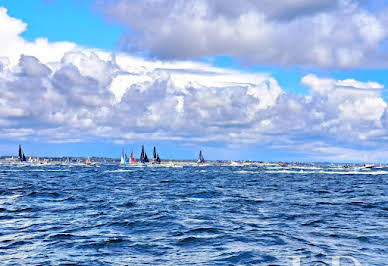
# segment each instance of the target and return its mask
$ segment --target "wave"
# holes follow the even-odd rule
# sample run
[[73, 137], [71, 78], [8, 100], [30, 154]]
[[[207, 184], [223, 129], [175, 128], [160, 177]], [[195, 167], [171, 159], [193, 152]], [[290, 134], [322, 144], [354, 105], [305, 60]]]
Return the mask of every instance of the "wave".
[[[280, 171], [263, 171], [264, 173], [273, 174], [300, 174], [319, 174], [338, 175], [387, 175], [388, 171], [307, 171], [299, 170], [301, 171], [286, 170], [282, 170]], [[261, 172], [256, 172], [259, 173]]]
[[[163, 165], [132, 167], [102, 164], [100, 168], [78, 167], [71, 168], [60, 166], [19, 168], [15, 166], [0, 166], [0, 255], [3, 264], [44, 264], [45, 260], [52, 264], [71, 262], [78, 264], [159, 265], [236, 265], [289, 265], [288, 255], [303, 255], [307, 264], [323, 255], [332, 256], [345, 243], [348, 254], [357, 254], [367, 265], [385, 265], [387, 240], [385, 233], [388, 207], [386, 199], [388, 169], [359, 169], [353, 166], [346, 168], [329, 165], [286, 167], [272, 167], [260, 165], [235, 167], [213, 166], [198, 168], [195, 164], [178, 169]], [[71, 261], [65, 261], [70, 254]], [[50, 171], [31, 171], [46, 169]]]
[[10, 172], [69, 172], [72, 170], [66, 169], [3, 169], [3, 171]]
[[122, 173], [131, 172], [135, 172], [138, 170], [130, 169], [118, 169], [114, 170], [106, 170], [102, 173]]

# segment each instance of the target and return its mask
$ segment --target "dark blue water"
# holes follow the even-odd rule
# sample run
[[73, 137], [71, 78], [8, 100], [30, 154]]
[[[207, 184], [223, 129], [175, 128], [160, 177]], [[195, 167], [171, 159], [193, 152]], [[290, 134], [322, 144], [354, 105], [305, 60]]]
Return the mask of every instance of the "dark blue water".
[[[73, 166], [2, 166], [0, 168], [0, 262], [8, 264], [50, 264], [73, 263], [86, 265], [101, 264], [131, 264], [184, 265], [190, 264], [223, 265], [291, 265], [291, 256], [303, 256], [302, 265], [312, 265], [317, 262], [330, 263], [329, 256], [345, 255], [353, 257], [363, 265], [388, 265], [388, 169], [361, 170], [352, 168], [346, 169], [330, 166], [287, 168], [243, 166], [124, 167], [117, 165], [103, 165], [99, 167]], [[347, 260], [340, 265], [353, 265]]]

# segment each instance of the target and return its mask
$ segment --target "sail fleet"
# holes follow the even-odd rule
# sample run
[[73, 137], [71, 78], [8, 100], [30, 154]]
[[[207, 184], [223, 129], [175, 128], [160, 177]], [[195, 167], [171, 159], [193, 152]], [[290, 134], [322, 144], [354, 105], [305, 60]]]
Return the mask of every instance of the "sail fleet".
[[[132, 151], [130, 157], [128, 157], [125, 151], [125, 149], [122, 150], [122, 154], [121, 156], [120, 163], [125, 165], [128, 164], [138, 164], [136, 163], [146, 164], [150, 163], [153, 164], [161, 164], [161, 160], [159, 155], [156, 150], [156, 148], [154, 145], [153, 149], [153, 156], [151, 162], [145, 150], [144, 145], [142, 145], [139, 161], [139, 162], [136, 161]], [[199, 164], [204, 164], [206, 163], [203, 157], [202, 152], [201, 150], [200, 153], [199, 158], [197, 162]]]
[[[137, 160], [131, 150], [129, 158], [123, 148], [120, 160], [120, 164], [124, 166], [127, 165], [141, 166], [154, 165], [158, 165], [170, 167], [179, 167], [183, 165], [212, 166], [217, 165], [236, 166], [253, 165], [264, 166], [272, 165], [282, 167], [295, 167], [304, 163], [267, 162], [257, 161], [225, 161], [221, 160], [206, 162], [203, 155], [202, 150], [199, 151], [198, 160], [165, 160], [163, 163], [154, 145], [153, 149], [152, 158], [150, 161], [143, 144], [141, 148], [140, 158]], [[49, 158], [31, 157], [27, 158], [20, 144], [19, 143], [18, 156], [13, 156], [8, 158], [4, 156], [0, 156], [0, 165], [9, 164], [17, 164], [21, 166], [40, 165], [57, 165], [78, 166], [99, 166], [102, 164], [116, 164], [118, 163], [117, 159], [111, 158], [101, 158], [95, 157], [91, 159], [88, 157], [87, 159], [80, 157], [47, 157]], [[356, 169], [368, 170], [388, 167], [382, 164], [378, 165], [374, 164], [344, 164], [342, 168], [348, 168], [352, 167]]]
[[[161, 159], [154, 145], [153, 149], [152, 160], [149, 159], [144, 147], [142, 144], [140, 156], [138, 162], [134, 156], [133, 151], [131, 151], [130, 156], [127, 155], [125, 150], [123, 147], [120, 160], [120, 164], [126, 165], [129, 164], [161, 164]], [[43, 164], [48, 160], [42, 161], [37, 158], [33, 158], [27, 159], [24, 153], [20, 144], [19, 145], [18, 155], [17, 159], [11, 157], [10, 163], [22, 162], [29, 163], [27, 162], [33, 163], [31, 162]], [[202, 154], [201, 150], [196, 164], [204, 164], [206, 163]], [[89, 157], [83, 163], [87, 165], [95, 165], [91, 161]], [[70, 162], [68, 157], [64, 162], [62, 159], [61, 163]], [[76, 162], [80, 163], [79, 161]]]

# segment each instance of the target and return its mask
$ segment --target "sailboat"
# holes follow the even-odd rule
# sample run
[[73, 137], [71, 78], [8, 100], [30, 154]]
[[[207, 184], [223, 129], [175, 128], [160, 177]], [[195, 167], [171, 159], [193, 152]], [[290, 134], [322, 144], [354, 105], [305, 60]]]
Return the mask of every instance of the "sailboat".
[[24, 162], [27, 161], [27, 160], [23, 152], [22, 151], [20, 143], [19, 145], [19, 149], [18, 158], [19, 160]]
[[145, 151], [144, 150], [144, 145], [142, 145], [142, 148], [140, 158], [140, 162], [143, 163], [148, 163], [149, 161], [148, 157]]
[[153, 154], [153, 158], [152, 163], [155, 164], [160, 164], [161, 162], [161, 160], [159, 156], [156, 151], [156, 147], [154, 145]]
[[122, 164], [127, 164], [129, 163], [129, 159], [126, 154], [124, 148], [122, 150], [122, 154], [120, 162]]
[[200, 149], [199, 157], [197, 161], [197, 164], [205, 164], [206, 163], [202, 154], [202, 152]]
[[129, 162], [132, 164], [135, 164], [136, 163], [136, 159], [134, 157], [133, 152], [131, 152], [130, 158]]

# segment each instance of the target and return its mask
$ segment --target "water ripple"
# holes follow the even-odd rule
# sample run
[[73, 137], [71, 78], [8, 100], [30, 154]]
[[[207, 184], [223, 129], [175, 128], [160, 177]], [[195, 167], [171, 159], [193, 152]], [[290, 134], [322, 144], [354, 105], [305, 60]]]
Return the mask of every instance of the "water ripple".
[[171, 265], [203, 264], [208, 265], [291, 265], [290, 256], [303, 256], [306, 263], [328, 262], [329, 256], [342, 255], [354, 256], [363, 265], [385, 265], [388, 242], [388, 173], [386, 168], [367, 170], [354, 168], [344, 169], [337, 166], [319, 165], [306, 167], [242, 166], [209, 166], [199, 167], [187, 165], [176, 167], [124, 167], [117, 165], [104, 165], [100, 167], [32, 166], [2, 165], [0, 169], [0, 255], [3, 264], [73, 264], [77, 265], [146, 264]]

